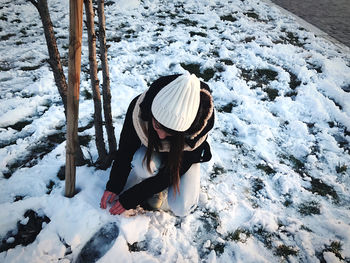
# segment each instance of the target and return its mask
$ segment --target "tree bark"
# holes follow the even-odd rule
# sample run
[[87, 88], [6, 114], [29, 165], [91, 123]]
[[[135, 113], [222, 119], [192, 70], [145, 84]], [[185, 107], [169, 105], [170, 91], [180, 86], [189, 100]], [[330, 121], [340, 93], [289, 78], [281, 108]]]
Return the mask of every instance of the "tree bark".
[[[28, 0], [37, 8], [43, 25], [44, 33], [48, 49], [49, 57], [48, 61], [52, 69], [55, 81], [57, 87], [63, 103], [64, 107], [65, 114], [67, 120], [67, 94], [68, 86], [66, 80], [61, 62], [60, 55], [58, 49], [51, 19], [48, 7], [47, 0]], [[76, 165], [80, 166], [86, 164], [87, 162], [85, 159], [79, 143], [78, 135], [76, 134], [76, 139], [78, 147], [76, 151]]]
[[79, 99], [80, 74], [81, 66], [81, 55], [82, 33], [83, 0], [70, 0], [70, 20], [69, 43], [68, 77], [67, 106], [67, 132], [66, 155], [66, 167], [65, 190], [65, 194], [68, 198], [74, 196], [75, 192], [75, 175], [76, 171], [75, 161], [76, 151], [78, 147], [78, 143], [77, 139], [78, 129]]
[[47, 45], [48, 49], [49, 57], [48, 61], [53, 71], [54, 77], [55, 82], [63, 102], [64, 108], [66, 114], [67, 108], [67, 84], [60, 58], [60, 55], [58, 50], [55, 36], [51, 19], [48, 8], [47, 0], [29, 0], [37, 9], [41, 18], [42, 22]]
[[103, 132], [102, 109], [100, 90], [99, 84], [98, 73], [98, 68], [96, 58], [96, 37], [94, 25], [94, 12], [92, 2], [92, 0], [84, 0], [85, 10], [87, 25], [88, 38], [89, 48], [89, 57], [90, 75], [91, 85], [93, 93], [94, 107], [94, 120], [95, 134], [96, 138], [95, 141], [98, 152], [99, 157], [97, 162], [99, 163], [105, 159], [107, 154], [104, 139]]
[[102, 87], [103, 95], [103, 105], [105, 121], [106, 129], [108, 137], [109, 151], [109, 155], [113, 154], [116, 150], [117, 145], [112, 121], [111, 102], [110, 81], [108, 64], [107, 57], [107, 53], [105, 31], [105, 23], [104, 4], [104, 0], [98, 0], [98, 7], [99, 29], [100, 55], [101, 57], [103, 77], [103, 83]]

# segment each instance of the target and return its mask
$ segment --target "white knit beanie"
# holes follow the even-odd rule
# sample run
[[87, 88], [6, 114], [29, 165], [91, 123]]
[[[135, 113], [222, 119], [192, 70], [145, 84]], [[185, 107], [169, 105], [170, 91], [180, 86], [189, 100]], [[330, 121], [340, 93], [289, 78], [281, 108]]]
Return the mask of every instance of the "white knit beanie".
[[152, 104], [151, 109], [153, 116], [159, 123], [168, 128], [177, 131], [186, 131], [192, 124], [198, 112], [200, 101], [200, 81], [194, 74], [190, 75], [187, 71], [186, 73], [178, 77], [163, 88], [160, 91], [155, 97]]

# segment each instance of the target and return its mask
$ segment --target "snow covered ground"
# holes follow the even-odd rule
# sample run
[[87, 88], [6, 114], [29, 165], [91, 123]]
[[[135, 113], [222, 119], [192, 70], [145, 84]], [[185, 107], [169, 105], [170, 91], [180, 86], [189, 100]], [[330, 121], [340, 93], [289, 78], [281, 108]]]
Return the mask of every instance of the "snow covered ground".
[[[168, 212], [136, 210], [120, 216], [112, 216], [99, 208], [99, 202], [110, 173], [87, 166], [77, 167], [77, 194], [71, 199], [63, 197], [64, 181], [58, 177], [58, 171], [65, 162], [65, 120], [62, 105], [47, 61], [48, 55], [40, 19], [36, 9], [26, 0], [1, 0], [0, 13], [0, 262], [72, 262], [89, 239], [103, 224], [116, 221], [120, 228], [120, 234], [112, 247], [98, 262], [350, 262], [350, 52], [348, 48], [341, 49], [327, 40], [317, 37], [274, 7], [257, 0], [203, 1], [111, 0], [106, 2], [107, 41], [110, 68], [115, 131], [118, 139], [128, 103], [133, 97], [147, 89], [148, 84], [160, 76], [189, 70], [206, 81], [212, 89], [216, 108], [216, 125], [209, 139], [212, 145], [213, 159], [202, 166], [200, 203], [197, 210], [185, 218], [178, 218]], [[87, 37], [84, 31], [84, 36], [79, 123], [81, 139], [85, 156], [93, 161], [97, 159], [92, 123], [93, 105], [88, 73]], [[68, 1], [48, 0], [63, 63], [66, 71], [68, 50]]]

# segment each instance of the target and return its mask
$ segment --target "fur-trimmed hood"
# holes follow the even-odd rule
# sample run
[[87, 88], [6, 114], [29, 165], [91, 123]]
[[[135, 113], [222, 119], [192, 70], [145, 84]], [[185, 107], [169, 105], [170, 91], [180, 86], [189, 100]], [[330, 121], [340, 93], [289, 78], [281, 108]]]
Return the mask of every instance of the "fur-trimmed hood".
[[[199, 109], [196, 117], [190, 128], [186, 131], [184, 151], [193, 151], [206, 140], [208, 133], [214, 126], [214, 107], [212, 97], [208, 85], [201, 81], [200, 83], [201, 93], [201, 97]], [[152, 119], [151, 108], [153, 100], [160, 90], [180, 75], [172, 75], [170, 76], [161, 77], [152, 84], [149, 89], [140, 95], [136, 102], [132, 118], [135, 129], [142, 143], [146, 146], [148, 145], [148, 122]], [[163, 139], [160, 151], [169, 151], [169, 142]]]

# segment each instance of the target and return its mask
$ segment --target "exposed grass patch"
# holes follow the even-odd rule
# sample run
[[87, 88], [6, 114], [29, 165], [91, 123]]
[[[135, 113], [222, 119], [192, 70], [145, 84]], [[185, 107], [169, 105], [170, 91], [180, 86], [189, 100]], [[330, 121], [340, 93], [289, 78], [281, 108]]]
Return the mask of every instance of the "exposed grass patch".
[[0, 20], [4, 21], [8, 21], [8, 19], [5, 14], [4, 14], [0, 16]]
[[[281, 32], [285, 33], [284, 34], [284, 37], [282, 33], [279, 40], [273, 42], [276, 44], [290, 44], [299, 47], [304, 47], [304, 43], [302, 42], [297, 34], [289, 31], [286, 31], [286, 28], [282, 28]], [[304, 41], [308, 38], [304, 38], [303, 41], [306, 42]]]
[[252, 80], [253, 76], [253, 71], [250, 69], [240, 68], [242, 78], [246, 81], [248, 82], [248, 81]]
[[133, 38], [137, 38], [137, 32], [134, 30], [130, 28], [131, 29], [124, 30], [123, 34], [124, 38], [128, 39]]
[[[177, 23], [180, 24], [184, 24], [182, 25], [188, 26], [197, 27], [198, 23], [197, 21], [193, 21], [186, 18], [186, 19], [179, 20]], [[175, 22], [174, 24], [176, 25]]]
[[79, 138], [79, 144], [84, 146], [87, 147], [92, 139], [92, 136], [90, 135], [82, 135], [78, 136]]
[[311, 229], [304, 225], [302, 225], [300, 229], [303, 230], [304, 230], [311, 233], [312, 232], [313, 232]]
[[50, 194], [52, 192], [54, 185], [55, 187], [55, 182], [51, 180], [50, 180], [49, 184], [45, 187], [47, 187], [47, 191], [46, 194]]
[[311, 202], [306, 202], [299, 205], [298, 210], [299, 213], [305, 216], [314, 215], [320, 214], [320, 204], [318, 202], [314, 201], [309, 201]]
[[209, 69], [201, 70], [200, 65], [198, 64], [190, 64], [180, 63], [181, 67], [193, 74], [194, 74], [198, 77], [200, 77], [205, 81], [207, 82], [208, 81], [214, 76], [215, 72], [215, 70], [210, 68]]
[[134, 252], [147, 251], [148, 249], [147, 243], [146, 241], [142, 241], [140, 242], [136, 242], [132, 244], [129, 244], [128, 242], [128, 248], [130, 252]]
[[342, 245], [340, 241], [332, 241], [330, 245], [325, 245], [325, 250], [324, 248], [323, 252], [332, 252], [335, 256], [341, 260], [345, 260], [344, 259], [341, 254], [342, 249], [343, 251]]
[[315, 125], [315, 123], [313, 122], [305, 122], [305, 123], [307, 126], [309, 133], [315, 135], [317, 132]]
[[7, 62], [4, 61], [0, 61], [0, 71], [9, 71], [11, 69], [11, 65]]
[[289, 73], [290, 77], [289, 88], [290, 86], [291, 91], [288, 92], [284, 95], [287, 97], [295, 98], [295, 95], [296, 97], [298, 93], [296, 89], [296, 88], [300, 86], [302, 82], [301, 82], [295, 74], [291, 72], [287, 69], [283, 69]]
[[292, 155], [288, 156], [282, 155], [281, 158], [281, 163], [286, 163], [286, 161], [291, 165], [294, 171], [303, 177], [305, 176], [306, 169], [303, 161], [298, 159]]
[[59, 132], [54, 134], [49, 135], [36, 143], [28, 149], [28, 153], [26, 154], [20, 159], [15, 160], [12, 164], [7, 165], [8, 171], [4, 173], [5, 178], [9, 178], [18, 168], [25, 167], [31, 167], [37, 164], [39, 160], [43, 158], [47, 154], [52, 151], [57, 144], [62, 143], [65, 139], [65, 132]]
[[[241, 76], [248, 82], [253, 81], [254, 83], [251, 88], [255, 89], [255, 88], [264, 86], [268, 85], [268, 83], [276, 79], [279, 73], [275, 71], [267, 68], [263, 68], [252, 71], [254, 70], [246, 69], [241, 69]], [[270, 88], [265, 88], [264, 90], [267, 94], [270, 100], [274, 100], [278, 95], [278, 90]]]
[[227, 15], [225, 15], [220, 17], [221, 20], [224, 21], [234, 22], [237, 21], [237, 18], [235, 17], [231, 14]]
[[243, 14], [249, 17], [254, 19], [259, 20], [259, 15], [252, 11], [248, 11], [250, 12], [246, 12]]
[[250, 236], [251, 234], [248, 230], [240, 228], [238, 228], [232, 233], [233, 232], [228, 233], [224, 240], [229, 241], [231, 241], [245, 243]]
[[265, 88], [264, 90], [267, 94], [270, 101], [274, 101], [277, 96], [278, 98], [278, 93], [279, 93], [277, 89], [269, 88]]
[[291, 97], [294, 101], [295, 98], [298, 94], [298, 92], [296, 91], [291, 91], [289, 92], [288, 92], [284, 95], [287, 97]]
[[217, 253], [215, 254], [219, 255], [223, 254], [225, 246], [225, 243], [220, 242], [216, 241], [212, 244], [213, 250]]
[[201, 74], [200, 65], [198, 64], [189, 64], [181, 63], [180, 65], [186, 70], [193, 74], [197, 75]]
[[32, 71], [40, 68], [42, 65], [36, 65], [32, 66], [26, 66], [20, 67], [20, 70], [25, 71]]
[[58, 144], [62, 143], [66, 138], [65, 139], [66, 133], [64, 132], [57, 132], [59, 133], [55, 133], [47, 136], [47, 138], [51, 143]]
[[205, 37], [203, 38], [207, 37], [207, 34], [202, 32], [195, 32], [191, 31], [190, 33], [190, 37], [196, 36]]
[[217, 109], [220, 112], [222, 112], [231, 113], [234, 106], [235, 108], [237, 105], [236, 103], [232, 102], [229, 103]]
[[65, 180], [65, 166], [63, 166], [65, 165], [61, 166], [57, 174], [57, 176], [59, 179], [59, 180], [63, 181], [61, 180]]
[[350, 148], [349, 149], [349, 144], [348, 140], [339, 133], [334, 133], [336, 134], [333, 134], [334, 139], [337, 141], [339, 147], [345, 150], [349, 150]]
[[296, 46], [301, 47], [305, 46], [304, 45], [300, 40], [298, 36], [295, 33], [291, 32], [286, 32], [286, 39], [284, 40], [288, 41], [286, 42]]
[[330, 128], [334, 128], [336, 126], [335, 122], [331, 121], [329, 123], [328, 121], [328, 125]]
[[342, 105], [337, 102], [334, 98], [328, 97], [327, 98], [333, 102], [340, 110], [344, 110], [343, 109]]
[[218, 213], [215, 211], [210, 211], [208, 208], [201, 212], [203, 212], [203, 215], [198, 219], [203, 222], [203, 226], [206, 233], [217, 229], [217, 228], [220, 224], [220, 219]]
[[26, 28], [22, 28], [20, 31], [20, 33], [21, 33], [25, 36], [27, 36], [27, 29]]
[[90, 121], [89, 121], [87, 125], [83, 126], [78, 128], [78, 132], [82, 132], [93, 127], [94, 125], [93, 115]]
[[294, 97], [297, 96], [298, 92], [296, 91], [291, 91], [289, 92], [288, 92], [284, 95], [287, 97], [291, 97], [292, 99], [296, 98]]
[[13, 33], [8, 33], [10, 34], [7, 34], [3, 36], [0, 37], [0, 41], [5, 41], [10, 39], [12, 37], [17, 35]]
[[24, 199], [25, 196], [17, 195], [13, 198], [13, 202], [16, 202]]
[[85, 100], [91, 100], [93, 97], [92, 93], [88, 90], [87, 89], [83, 89], [82, 92], [82, 96], [83, 96]]
[[272, 233], [267, 231], [261, 227], [258, 227], [258, 228], [254, 230], [252, 234], [260, 241], [269, 249], [272, 249], [272, 243], [273, 235]]
[[260, 206], [259, 200], [260, 201], [263, 199], [268, 198], [266, 195], [265, 184], [263, 180], [259, 178], [255, 177], [257, 178], [252, 178], [250, 181], [250, 189], [248, 199], [250, 201], [253, 208], [259, 208]]
[[272, 81], [276, 79], [278, 75], [278, 71], [277, 73], [276, 71], [266, 68], [262, 69], [258, 69], [256, 70], [257, 76], [262, 81], [266, 83], [270, 81]]
[[234, 130], [229, 132], [227, 131], [221, 131], [224, 137], [222, 140], [222, 142], [223, 142], [236, 146], [236, 148], [241, 150], [242, 155], [245, 156], [250, 152], [252, 151], [245, 148], [243, 143], [236, 138], [237, 131], [235, 128]]
[[227, 59], [221, 59], [220, 62], [224, 63], [224, 64], [229, 66], [234, 64], [231, 60]]
[[295, 248], [291, 246], [287, 246], [283, 244], [284, 245], [281, 245], [276, 248], [275, 249], [275, 253], [276, 255], [281, 257], [286, 258], [289, 256], [296, 256], [298, 254], [298, 250]]
[[287, 72], [290, 74], [290, 81], [289, 85], [292, 90], [294, 90], [299, 86], [300, 86], [302, 82], [301, 83], [301, 79], [300, 81], [295, 74], [291, 72]]
[[259, 178], [254, 178], [251, 182], [251, 188], [255, 196], [257, 196], [257, 193], [264, 189], [265, 185], [263, 181]]
[[216, 164], [214, 164], [212, 169], [214, 170], [209, 174], [211, 175], [209, 175], [211, 180], [215, 179], [217, 176], [223, 174], [227, 172], [225, 168], [220, 165]]
[[268, 165], [266, 164], [258, 164], [256, 167], [256, 168], [261, 170], [265, 172], [266, 174], [271, 175], [276, 173], [276, 171]]
[[10, 22], [12, 23], [18, 23], [23, 22], [19, 19], [15, 19]]
[[345, 173], [346, 172], [348, 167], [346, 167], [348, 166], [344, 164], [342, 165], [338, 164], [336, 167], [336, 172], [339, 173]]
[[114, 5], [116, 3], [113, 1], [105, 1], [104, 5], [107, 7], [110, 6]]
[[[18, 245], [26, 246], [32, 243], [36, 238], [42, 229], [43, 223], [49, 223], [50, 219], [44, 215], [39, 216], [35, 211], [31, 210], [27, 210], [24, 215], [25, 218], [29, 218], [28, 221], [25, 225], [18, 221], [17, 224], [17, 228], [13, 230], [8, 232], [5, 237], [1, 240], [0, 247], [0, 253], [1, 253], [17, 246]], [[9, 239], [12, 242], [8, 242]]]
[[119, 36], [114, 36], [109, 38], [108, 37], [107, 42], [113, 42], [118, 43], [123, 39]]
[[290, 194], [286, 194], [284, 195], [285, 201], [284, 200], [283, 204], [285, 207], [290, 207], [293, 203], [292, 199]]
[[317, 65], [309, 62], [307, 62], [307, 68], [309, 69], [313, 69], [319, 74], [320, 74], [324, 71], [322, 71], [322, 66]]
[[125, 31], [126, 34], [130, 34], [131, 35], [136, 33], [135, 30], [131, 29], [129, 29]]
[[321, 180], [316, 178], [311, 177], [311, 188], [306, 190], [310, 190], [313, 193], [315, 193], [322, 196], [331, 196], [335, 202], [337, 202], [339, 201], [339, 197], [334, 188], [328, 185]]
[[26, 126], [32, 123], [34, 121], [32, 120], [22, 120], [24, 121], [20, 121], [14, 124], [7, 127], [5, 128], [9, 128], [8, 127], [18, 131], [20, 131]]
[[244, 43], [248, 43], [254, 41], [256, 39], [253, 35], [253, 37], [246, 37], [243, 41]]
[[345, 92], [349, 93], [350, 91], [350, 83], [349, 85], [341, 87]]

